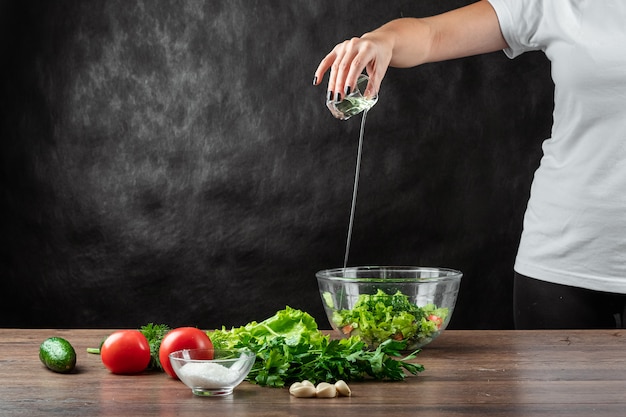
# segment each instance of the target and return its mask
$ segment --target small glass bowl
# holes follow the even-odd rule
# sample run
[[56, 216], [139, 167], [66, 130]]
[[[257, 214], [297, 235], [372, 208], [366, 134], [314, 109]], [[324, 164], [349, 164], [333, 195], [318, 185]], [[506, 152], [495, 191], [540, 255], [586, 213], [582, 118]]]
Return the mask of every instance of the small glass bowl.
[[235, 388], [245, 379], [254, 364], [256, 356], [253, 352], [245, 350], [186, 349], [173, 352], [169, 355], [171, 365], [179, 379], [192, 390], [193, 394], [200, 396], [223, 396], [231, 394]]

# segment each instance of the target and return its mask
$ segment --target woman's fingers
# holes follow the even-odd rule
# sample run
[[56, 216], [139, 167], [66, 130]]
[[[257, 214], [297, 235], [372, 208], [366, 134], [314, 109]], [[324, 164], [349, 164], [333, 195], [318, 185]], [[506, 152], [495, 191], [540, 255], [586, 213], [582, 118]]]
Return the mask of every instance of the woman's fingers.
[[[356, 85], [359, 74], [361, 74], [365, 67], [365, 64], [359, 56], [361, 52], [360, 45], [362, 41], [358, 38], [352, 38], [339, 45], [339, 53], [331, 68], [331, 76], [329, 82], [329, 89], [335, 92], [335, 98], [341, 98], [353, 91]], [[333, 72], [336, 77], [333, 78]]]
[[318, 85], [321, 81], [325, 73], [329, 70], [329, 77], [327, 91], [333, 100], [338, 101], [342, 99], [348, 93], [354, 89], [358, 75], [365, 69], [365, 64], [361, 64], [355, 58], [359, 52], [358, 46], [359, 42], [359, 38], [354, 38], [336, 45], [333, 49], [320, 63], [315, 73], [314, 84]]
[[313, 83], [313, 85], [318, 85], [321, 83], [325, 73], [329, 70], [333, 62], [336, 58], [335, 50], [334, 49], [322, 59], [315, 72]]
[[359, 76], [365, 69], [370, 77], [370, 81], [364, 95], [371, 97], [377, 93], [388, 66], [391, 54], [382, 50], [371, 40], [360, 38], [352, 38], [337, 45], [320, 63], [315, 73], [314, 84], [319, 85], [325, 73], [329, 70], [328, 95], [332, 100], [338, 101], [354, 90]]

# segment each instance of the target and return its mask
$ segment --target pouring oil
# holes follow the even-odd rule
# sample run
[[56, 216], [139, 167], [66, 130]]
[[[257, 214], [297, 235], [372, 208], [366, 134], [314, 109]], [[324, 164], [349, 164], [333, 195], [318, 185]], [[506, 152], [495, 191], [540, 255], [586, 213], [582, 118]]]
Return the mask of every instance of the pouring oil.
[[371, 108], [375, 103], [375, 99], [368, 98], [360, 96], [348, 96], [340, 102], [335, 103], [335, 110], [341, 115], [340, 119], [345, 120], [349, 118], [362, 112], [365, 112]]
[[328, 108], [335, 117], [341, 120], [346, 120], [355, 115], [363, 112], [361, 123], [357, 154], [354, 182], [349, 222], [345, 250], [343, 268], [347, 267], [353, 227], [357, 196], [363, 143], [364, 131], [367, 113], [378, 101], [378, 96], [377, 94], [372, 97], [365, 97], [363, 94], [369, 81], [369, 77], [365, 74], [360, 74], [353, 92], [340, 101], [334, 101], [331, 96], [327, 99], [326, 104]]
[[363, 111], [360, 130], [358, 146], [354, 181], [350, 215], [349, 220], [343, 266], [344, 270], [347, 266], [353, 228], [354, 219], [358, 189], [363, 142], [365, 124], [368, 108]]

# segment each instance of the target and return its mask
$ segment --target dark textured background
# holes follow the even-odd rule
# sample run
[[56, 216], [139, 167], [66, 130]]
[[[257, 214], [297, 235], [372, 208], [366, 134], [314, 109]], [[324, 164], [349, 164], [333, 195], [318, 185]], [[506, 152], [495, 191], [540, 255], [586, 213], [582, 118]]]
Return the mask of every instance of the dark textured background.
[[[342, 265], [349, 212], [360, 119], [335, 121], [324, 106], [325, 87], [311, 87], [314, 68], [334, 44], [400, 16], [423, 16], [469, 3], [465, 1], [314, 1], [307, 0], [151, 1], [125, 0], [96, 1], [1, 0], [1, 26], [0, 327], [132, 327], [151, 322], [214, 328], [261, 320], [287, 305], [310, 312], [327, 328], [315, 280], [315, 271]], [[350, 265], [392, 264], [455, 267], [465, 273], [452, 328], [511, 328], [512, 268], [532, 174], [539, 161], [541, 141], [549, 135], [553, 93], [547, 60], [535, 52], [512, 61], [499, 53], [387, 72], [378, 103], [368, 116]]]

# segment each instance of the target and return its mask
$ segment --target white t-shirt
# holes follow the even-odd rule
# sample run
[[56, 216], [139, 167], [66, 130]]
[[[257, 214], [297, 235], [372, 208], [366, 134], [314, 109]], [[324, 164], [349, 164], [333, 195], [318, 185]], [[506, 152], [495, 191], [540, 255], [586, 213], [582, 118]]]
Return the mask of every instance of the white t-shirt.
[[555, 88], [554, 122], [550, 138], [543, 142], [543, 157], [534, 177], [530, 198], [524, 219], [524, 227], [514, 270], [523, 275], [550, 282], [609, 292], [626, 293], [626, 0], [489, 0], [497, 14], [503, 35], [509, 46], [504, 52], [511, 58], [532, 50], [542, 50], [551, 62], [551, 70]]

